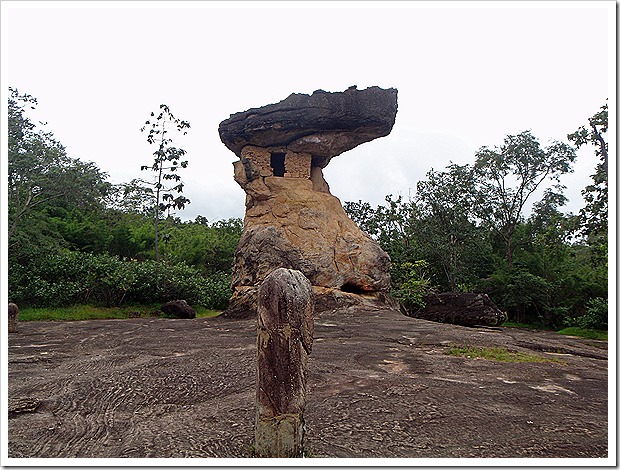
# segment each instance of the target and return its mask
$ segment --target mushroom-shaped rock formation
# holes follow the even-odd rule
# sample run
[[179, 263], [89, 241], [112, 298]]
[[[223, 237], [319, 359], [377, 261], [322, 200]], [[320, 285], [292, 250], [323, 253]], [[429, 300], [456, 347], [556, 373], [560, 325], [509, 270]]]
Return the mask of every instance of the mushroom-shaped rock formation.
[[330, 193], [321, 171], [332, 158], [363, 143], [389, 134], [394, 124], [397, 108], [397, 90], [372, 87], [361, 91], [352, 87], [343, 92], [331, 93], [319, 90], [310, 95], [293, 94], [281, 102], [235, 114], [220, 123], [219, 130], [221, 141], [240, 158], [234, 164], [234, 178], [246, 193], [246, 209], [243, 233], [236, 251], [232, 280], [233, 296], [224, 316], [238, 318], [256, 315], [256, 297], [259, 286], [273, 270], [281, 267], [301, 271], [311, 282], [315, 291], [316, 311], [359, 305], [383, 307], [387, 304], [395, 305], [390, 295], [389, 256], [347, 216], [339, 200]]

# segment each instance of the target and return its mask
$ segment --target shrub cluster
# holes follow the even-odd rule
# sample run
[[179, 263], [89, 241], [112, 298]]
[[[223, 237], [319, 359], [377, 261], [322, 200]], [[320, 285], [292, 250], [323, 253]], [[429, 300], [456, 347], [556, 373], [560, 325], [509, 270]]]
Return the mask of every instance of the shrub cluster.
[[230, 275], [217, 272], [206, 278], [195, 268], [184, 263], [168, 264], [162, 262], [125, 260], [106, 254], [94, 254], [71, 251], [48, 254], [21, 265], [13, 263], [9, 273], [9, 296], [11, 301], [28, 306], [39, 307], [51, 307], [72, 305], [85, 303], [108, 306], [119, 306], [126, 303], [150, 304], [182, 298], [191, 304], [213, 309], [226, 309], [230, 295]]
[[573, 320], [573, 323], [582, 328], [587, 329], [593, 329], [608, 330], [608, 299], [598, 297], [596, 298], [592, 298], [587, 302], [585, 314]]
[[431, 284], [427, 274], [429, 263], [424, 260], [419, 260], [412, 262], [405, 262], [397, 266], [400, 282], [393, 280], [394, 284], [392, 293], [401, 303], [404, 308], [409, 312], [414, 312], [426, 306], [425, 297], [432, 292]]

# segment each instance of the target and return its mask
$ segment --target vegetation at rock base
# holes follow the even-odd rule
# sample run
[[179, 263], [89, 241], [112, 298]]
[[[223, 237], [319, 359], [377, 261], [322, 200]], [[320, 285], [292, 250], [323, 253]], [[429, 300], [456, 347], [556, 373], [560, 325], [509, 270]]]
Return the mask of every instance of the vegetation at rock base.
[[[348, 215], [391, 256], [393, 294], [409, 307], [422, 306], [427, 292], [484, 292], [509, 316], [509, 321], [555, 329], [606, 330], [608, 325], [608, 201], [607, 105], [603, 106], [581, 127], [566, 137], [587, 159], [589, 151], [596, 165], [591, 184], [582, 189], [586, 204], [578, 215], [561, 211], [566, 199], [560, 176], [571, 171], [576, 149], [558, 141], [542, 146], [530, 130], [507, 136], [499, 147], [482, 147], [467, 165], [450, 164], [444, 169], [430, 169], [410, 199], [387, 194], [384, 204], [374, 207], [363, 201], [344, 203]], [[182, 297], [197, 309], [223, 310], [228, 304], [233, 256], [244, 226], [240, 219], [211, 222], [201, 216], [185, 222], [172, 212], [181, 210], [190, 201], [182, 195], [183, 186], [177, 171], [190, 165], [185, 153], [163, 131], [185, 132], [190, 124], [174, 118], [167, 107], [161, 108], [161, 120], [154, 114], [144, 127], [156, 148], [151, 166], [142, 166], [156, 176], [155, 187], [138, 178], [123, 184], [111, 184], [106, 173], [93, 164], [70, 155], [50, 131], [30, 120], [28, 112], [38, 104], [36, 98], [10, 88], [8, 108], [8, 271], [9, 301], [18, 303], [21, 308], [57, 308], [88, 304], [98, 308], [124, 308], [130, 305], [153, 305]], [[161, 128], [167, 111], [171, 120]]]

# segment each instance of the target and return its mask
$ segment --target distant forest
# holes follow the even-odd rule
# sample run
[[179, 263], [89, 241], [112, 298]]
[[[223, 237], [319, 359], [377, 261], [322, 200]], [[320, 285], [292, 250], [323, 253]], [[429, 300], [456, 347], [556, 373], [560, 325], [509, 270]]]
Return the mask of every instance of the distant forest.
[[[607, 207], [607, 104], [593, 116], [584, 120], [584, 125], [566, 137], [570, 143], [555, 142], [543, 148], [529, 130], [506, 138], [500, 147], [478, 149], [470, 165], [451, 165], [440, 171], [431, 168], [410, 199], [388, 195], [384, 204], [374, 207], [362, 201], [343, 204], [350, 217], [391, 256], [392, 293], [406, 306], [424, 305], [424, 297], [436, 291], [486, 292], [500, 308], [508, 313], [510, 321], [554, 328], [572, 327], [607, 329], [608, 266]], [[141, 167], [150, 177], [116, 185], [95, 164], [68, 156], [64, 147], [50, 132], [32, 123], [27, 111], [37, 105], [36, 98], [10, 88], [8, 130], [8, 188], [9, 300], [25, 306], [53, 307], [86, 304], [108, 306], [157, 303], [182, 298], [193, 304], [214, 309], [225, 309], [231, 293], [230, 281], [234, 252], [244, 227], [240, 218], [211, 222], [199, 215], [192, 221], [183, 221], [175, 214], [191, 202], [183, 196], [181, 170], [191, 164], [182, 149], [174, 147], [165, 132], [186, 132], [190, 124], [175, 117], [164, 104], [144, 126], [145, 137], [154, 147], [152, 164]], [[576, 148], [587, 146], [598, 163], [590, 185], [582, 189], [586, 206], [576, 215], [560, 211], [566, 200], [558, 178], [571, 170]], [[531, 215], [524, 214], [525, 203], [533, 204]], [[548, 187], [536, 201], [541, 187]]]

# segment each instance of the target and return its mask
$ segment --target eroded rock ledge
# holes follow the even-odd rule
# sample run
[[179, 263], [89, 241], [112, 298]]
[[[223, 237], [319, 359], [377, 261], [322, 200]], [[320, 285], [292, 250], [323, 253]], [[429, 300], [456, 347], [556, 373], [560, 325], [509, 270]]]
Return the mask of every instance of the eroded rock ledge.
[[384, 89], [374, 86], [361, 91], [353, 86], [343, 92], [332, 93], [317, 89], [312, 95], [294, 93], [281, 102], [233, 114], [219, 124], [219, 132], [222, 142], [239, 157], [243, 148], [247, 145], [266, 147], [282, 146], [294, 152], [310, 153], [317, 159], [323, 159], [321, 166], [325, 166], [331, 158], [355, 147], [360, 144], [389, 134], [394, 124], [397, 110], [397, 89]]

